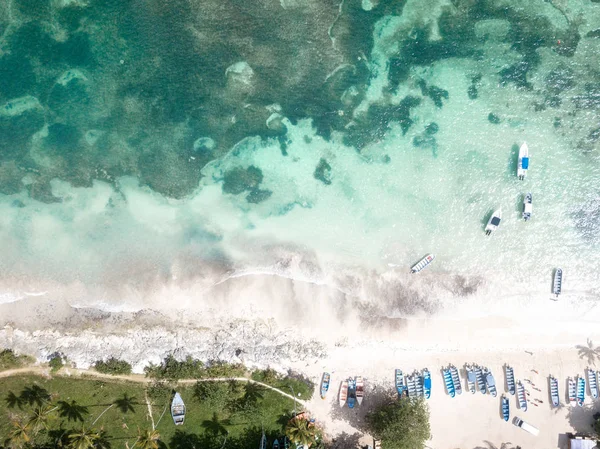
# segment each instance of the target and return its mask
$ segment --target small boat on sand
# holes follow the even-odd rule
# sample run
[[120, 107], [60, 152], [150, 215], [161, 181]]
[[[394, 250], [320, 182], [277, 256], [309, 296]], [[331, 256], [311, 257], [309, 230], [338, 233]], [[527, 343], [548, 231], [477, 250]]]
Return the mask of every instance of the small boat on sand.
[[498, 209], [493, 212], [493, 213], [488, 222], [485, 228], [485, 232], [488, 236], [494, 231], [497, 229], [501, 221], [502, 215], [502, 209]]
[[417, 397], [424, 397], [424, 379], [421, 373], [415, 372], [414, 377], [415, 377], [416, 393]]
[[423, 391], [425, 399], [429, 399], [431, 395], [431, 376], [429, 371], [426, 367], [423, 371]]
[[598, 397], [598, 386], [597, 382], [596, 371], [590, 368], [589, 367], [587, 371], [588, 383], [589, 387], [592, 398], [597, 399]]
[[476, 380], [479, 391], [483, 394], [486, 394], [487, 392], [485, 384], [485, 380], [482, 371], [481, 367], [477, 366], [476, 365], [475, 372]]
[[414, 374], [413, 374], [406, 376], [406, 380], [408, 392], [408, 396], [412, 398], [416, 397], [417, 395], [417, 391], [416, 382]]
[[321, 388], [321, 399], [325, 399], [330, 383], [330, 374], [326, 372], [324, 372], [322, 377]]
[[491, 372], [492, 371], [490, 371], [486, 369], [485, 372], [485, 376], [487, 387], [488, 390], [493, 397], [497, 397], [497, 391], [496, 389], [495, 380]]
[[476, 379], [475, 372], [472, 366], [466, 365], [467, 379], [467, 383], [469, 391], [473, 394], [477, 393], [476, 392]]
[[171, 414], [175, 425], [182, 425], [184, 424], [186, 408], [184, 403], [179, 393], [176, 392], [173, 398], [171, 405]]
[[578, 376], [577, 383], [577, 405], [581, 407], [583, 406], [585, 399], [585, 378], [581, 376]]
[[562, 290], [562, 285], [563, 271], [560, 267], [555, 270], [553, 284], [553, 293], [557, 299], [560, 294]]
[[452, 380], [452, 376], [449, 369], [442, 369], [445, 386], [448, 394], [453, 398], [455, 397], [455, 393], [454, 384]]
[[532, 195], [531, 193], [527, 193], [524, 197], [523, 206], [523, 218], [526, 222], [527, 221], [531, 218], [532, 210]]
[[524, 180], [527, 174], [529, 163], [528, 147], [526, 143], [524, 143], [520, 146], [519, 150], [517, 174], [519, 180]]
[[550, 394], [553, 407], [558, 407], [560, 402], [559, 397], [559, 391], [558, 382], [556, 378], [551, 375], [549, 377], [550, 390]]
[[571, 406], [575, 406], [577, 401], [576, 399], [577, 397], [577, 386], [575, 380], [571, 377], [570, 376], [567, 380], [568, 388], [568, 396], [569, 402]]
[[348, 382], [347, 380], [342, 382], [340, 387], [339, 394], [339, 403], [340, 407], [342, 407], [346, 404], [348, 392]]
[[356, 376], [356, 399], [359, 406], [362, 402], [364, 397], [364, 382], [362, 377], [358, 376], [357, 378]]
[[527, 411], [527, 400], [526, 396], [525, 389], [521, 381], [520, 380], [517, 384], [517, 398], [519, 406], [519, 407], [523, 412]]
[[395, 384], [396, 388], [399, 398], [400, 398], [404, 395], [406, 391], [406, 387], [404, 384], [404, 377], [403, 373], [401, 369], [396, 369], [395, 372]]
[[431, 254], [428, 254], [411, 268], [411, 273], [418, 273], [430, 264], [432, 263], [435, 258], [435, 256]]
[[356, 383], [355, 379], [348, 379], [348, 393], [347, 404], [349, 408], [353, 409], [356, 403]]
[[450, 365], [449, 369], [452, 377], [453, 385], [454, 383], [454, 388], [457, 394], [462, 394], [462, 387], [460, 379], [458, 370], [457, 369], [454, 365]]
[[274, 443], [273, 441], [272, 449], [280, 449], [280, 445], [278, 439], [275, 439]]
[[510, 415], [509, 401], [506, 396], [502, 395], [501, 403], [502, 405], [502, 411], [503, 419], [508, 422]]
[[511, 395], [515, 395], [515, 384], [514, 371], [512, 367], [508, 365], [505, 366], [505, 370], [506, 382], [508, 391]]
[[267, 439], [265, 434], [263, 430], [260, 442], [259, 449], [267, 449]]

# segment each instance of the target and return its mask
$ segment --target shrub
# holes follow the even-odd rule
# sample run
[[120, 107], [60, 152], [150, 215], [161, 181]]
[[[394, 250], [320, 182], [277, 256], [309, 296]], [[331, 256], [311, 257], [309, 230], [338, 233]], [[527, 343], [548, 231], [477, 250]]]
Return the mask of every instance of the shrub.
[[95, 362], [94, 367], [95, 370], [101, 373], [113, 375], [126, 375], [131, 374], [132, 368], [128, 362], [111, 357], [107, 361], [99, 360]]
[[216, 410], [220, 414], [226, 410], [235, 399], [233, 395], [230, 387], [227, 382], [215, 381], [200, 381], [195, 384], [193, 392], [194, 397], [203, 405], [212, 410]]
[[23, 366], [34, 362], [34, 358], [30, 356], [24, 355], [20, 355], [16, 354], [13, 350], [9, 349], [5, 349], [0, 352], [0, 371], [5, 370], [23, 367]]
[[205, 378], [213, 378], [236, 377], [244, 377], [247, 372], [246, 368], [241, 364], [231, 364], [226, 362], [216, 361], [210, 361], [205, 368], [203, 376]]
[[293, 395], [302, 399], [307, 400], [311, 398], [314, 392], [314, 385], [311, 381], [296, 373], [290, 372], [285, 376], [283, 376], [271, 368], [269, 368], [262, 370], [256, 370], [252, 372], [251, 377], [252, 379], [272, 386]]
[[429, 411], [423, 400], [401, 399], [388, 404], [384, 405], [375, 411], [367, 415], [367, 420], [370, 430], [374, 437], [382, 441], [382, 447], [386, 449], [424, 449], [425, 443], [430, 437]]
[[147, 377], [158, 380], [163, 379], [169, 380], [190, 379], [195, 379], [203, 377], [204, 373], [204, 364], [200, 361], [189, 356], [183, 361], [179, 361], [172, 355], [168, 355], [160, 365], [151, 364], [143, 369]]
[[49, 365], [51, 369], [51, 372], [56, 372], [61, 369], [64, 365], [63, 358], [62, 354], [61, 354], [57, 352], [53, 354], [52, 354], [49, 359]]

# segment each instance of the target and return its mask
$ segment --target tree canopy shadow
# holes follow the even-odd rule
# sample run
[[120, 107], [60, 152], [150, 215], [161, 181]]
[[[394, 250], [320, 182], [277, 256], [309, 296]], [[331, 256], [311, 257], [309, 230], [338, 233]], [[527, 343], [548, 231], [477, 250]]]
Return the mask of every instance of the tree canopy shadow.
[[600, 411], [600, 404], [589, 404], [582, 407], [570, 407], [568, 412], [567, 417], [569, 423], [577, 433], [584, 434], [589, 434], [593, 433], [594, 415]]
[[600, 346], [595, 348], [591, 339], [587, 339], [586, 345], [577, 345], [576, 348], [578, 351], [580, 359], [586, 359], [589, 364], [595, 365], [595, 361], [600, 358]]
[[361, 434], [357, 432], [353, 434], [349, 434], [344, 432], [334, 438], [329, 446], [328, 445], [329, 449], [356, 449], [359, 447], [359, 443], [361, 436]]
[[485, 445], [486, 446], [478, 446], [472, 449], [521, 449], [520, 446], [514, 446], [512, 443], [508, 442], [504, 442], [499, 445], [501, 446], [497, 446], [493, 443], [489, 441], [485, 440], [483, 441]]
[[60, 401], [57, 403], [60, 417], [67, 418], [68, 421], [77, 421], [84, 422], [84, 415], [89, 414], [89, 409], [85, 406], [79, 405], [74, 399], [70, 402], [64, 401]]
[[208, 432], [214, 435], [224, 435], [228, 432], [225, 426], [229, 422], [226, 420], [220, 420], [217, 413], [215, 412], [210, 420], [204, 420], [201, 425]]
[[354, 409], [349, 409], [346, 404], [342, 407], [334, 407], [331, 413], [332, 418], [346, 421], [355, 428], [363, 431], [367, 431], [367, 424], [365, 418], [368, 414], [374, 411], [384, 405], [393, 401], [397, 400], [397, 393], [394, 387], [384, 387], [380, 385], [373, 385], [366, 383], [365, 388], [364, 399], [361, 405], [356, 404]]
[[136, 398], [135, 396], [129, 397], [127, 393], [124, 393], [122, 398], [117, 399], [113, 402], [121, 412], [124, 413], [130, 412], [135, 413], [134, 405], [139, 403], [135, 402]]

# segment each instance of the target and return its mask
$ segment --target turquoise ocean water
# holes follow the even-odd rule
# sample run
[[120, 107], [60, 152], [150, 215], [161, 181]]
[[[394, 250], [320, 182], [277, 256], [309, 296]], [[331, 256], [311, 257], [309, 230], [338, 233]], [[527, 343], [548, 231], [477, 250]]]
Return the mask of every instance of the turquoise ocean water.
[[[298, 288], [275, 293], [266, 281], [260, 287], [275, 307], [319, 300], [361, 308], [371, 316], [405, 317], [436, 313], [446, 316], [498, 314], [593, 318], [600, 291], [600, 3], [596, 1], [428, 0], [257, 1], [5, 0], [0, 7], [0, 302], [12, 302], [36, 294], [68, 301], [71, 305], [117, 311], [211, 303], [211, 288], [235, 278], [271, 275], [324, 286], [318, 299]], [[516, 180], [517, 147], [526, 140], [531, 153], [530, 173], [525, 181]], [[548, 302], [554, 267], [565, 269], [565, 293], [560, 303]], [[503, 224], [495, 235], [486, 238], [482, 229], [493, 208], [504, 210]], [[437, 256], [435, 264], [417, 276], [409, 276], [409, 267], [429, 252]], [[522, 196], [533, 192], [533, 219], [528, 223], [521, 219]]]

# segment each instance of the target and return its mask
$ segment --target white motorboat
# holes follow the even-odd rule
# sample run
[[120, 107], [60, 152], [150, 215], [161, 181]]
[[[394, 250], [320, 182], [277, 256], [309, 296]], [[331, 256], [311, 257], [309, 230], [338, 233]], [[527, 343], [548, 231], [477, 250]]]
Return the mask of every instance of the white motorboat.
[[524, 180], [525, 176], [526, 177], [529, 165], [529, 160], [528, 147], [526, 143], [524, 143], [520, 146], [519, 151], [518, 164], [517, 175], [519, 180]]
[[531, 193], [527, 193], [524, 197], [523, 206], [523, 219], [526, 221], [530, 219], [531, 218], [532, 210], [532, 195]]
[[485, 231], [486, 235], [490, 235], [491, 233], [497, 229], [501, 221], [502, 215], [502, 209], [498, 209], [493, 212], [493, 213], [488, 222], [485, 228]]
[[431, 254], [428, 254], [416, 264], [411, 268], [411, 273], [418, 273], [430, 264], [432, 263], [435, 258], [435, 256]]

